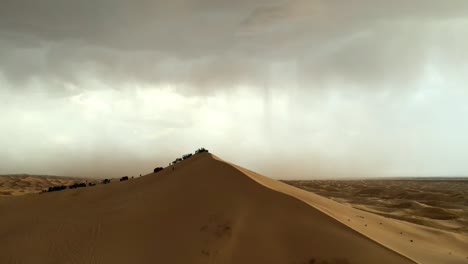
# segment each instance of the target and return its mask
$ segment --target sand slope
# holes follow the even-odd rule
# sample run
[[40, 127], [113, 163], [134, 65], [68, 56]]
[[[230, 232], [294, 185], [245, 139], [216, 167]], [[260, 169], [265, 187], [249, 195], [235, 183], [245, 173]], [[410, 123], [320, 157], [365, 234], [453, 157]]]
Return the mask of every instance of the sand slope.
[[[344, 207], [332, 201], [278, 182], [222, 161], [205, 152], [176, 165], [175, 170], [169, 168], [162, 172], [125, 182], [120, 182], [88, 188], [14, 198], [0, 201], [0, 263], [298, 263], [415, 263], [409, 259], [420, 256], [418, 250], [412, 257], [411, 245], [399, 247], [392, 244], [393, 238], [378, 240], [381, 228], [373, 231], [363, 230], [346, 222], [345, 217], [355, 217], [356, 209]], [[460, 263], [461, 257], [444, 255], [448, 261], [426, 263]]]
[[468, 238], [466, 235], [454, 233], [384, 217], [353, 208], [318, 195], [299, 189], [278, 181], [273, 180], [243, 168], [233, 165], [253, 179], [265, 186], [299, 199], [339, 221], [351, 228], [379, 243], [419, 263], [468, 263]]

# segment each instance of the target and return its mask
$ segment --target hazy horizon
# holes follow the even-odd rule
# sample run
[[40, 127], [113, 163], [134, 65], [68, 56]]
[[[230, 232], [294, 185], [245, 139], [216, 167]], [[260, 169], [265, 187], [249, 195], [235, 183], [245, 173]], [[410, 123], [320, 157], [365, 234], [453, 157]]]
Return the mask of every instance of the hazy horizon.
[[229, 1], [195, 0], [155, 1], [91, 0], [3, 0], [0, 11], [0, 174], [18, 173], [98, 177], [145, 174], [158, 166], [165, 166], [177, 157], [204, 147], [225, 160], [278, 179], [300, 179], [383, 176], [447, 176], [462, 177], [468, 174], [468, 86], [468, 33], [468, 0], [443, 1], [433, 0], [397, 1], [271, 0]]
[[[374, 177], [370, 176], [362, 177], [356, 176], [352, 177], [340, 176], [335, 177], [328, 175], [320, 177], [292, 178], [288, 178], [284, 179], [279, 177], [276, 180], [290, 182], [299, 181], [351, 181], [374, 180], [378, 181], [381, 180], [412, 181], [412, 180], [417, 181], [468, 181], [468, 176], [376, 176]], [[93, 177], [84, 175], [48, 175], [25, 173], [12, 173], [10, 174], [0, 174], [0, 177], [21, 177], [25, 176], [36, 177], [58, 177], [88, 179], [103, 179], [107, 178], [114, 179], [118, 179], [125, 176], [132, 177], [139, 177], [139, 174], [131, 175], [108, 175], [98, 175]], [[146, 173], [141, 175], [143, 176], [153, 173], [151, 171]]]

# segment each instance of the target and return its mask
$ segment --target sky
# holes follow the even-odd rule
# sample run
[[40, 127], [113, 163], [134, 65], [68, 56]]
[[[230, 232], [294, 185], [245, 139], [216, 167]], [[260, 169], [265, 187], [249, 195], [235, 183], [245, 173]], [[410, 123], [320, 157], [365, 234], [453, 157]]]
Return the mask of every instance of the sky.
[[41, 0], [0, 0], [0, 174], [19, 173], [100, 177], [146, 174], [184, 154], [203, 146], [221, 158], [278, 179], [311, 179], [333, 177], [425, 176], [468, 176], [468, 161], [468, 0], [348, 0], [170, 0]]

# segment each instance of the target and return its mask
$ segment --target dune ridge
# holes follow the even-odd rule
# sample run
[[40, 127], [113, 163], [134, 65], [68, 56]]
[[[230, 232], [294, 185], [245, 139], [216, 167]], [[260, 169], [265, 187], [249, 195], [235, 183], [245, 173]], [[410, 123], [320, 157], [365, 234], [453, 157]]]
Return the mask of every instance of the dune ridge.
[[389, 218], [356, 209], [315, 194], [269, 178], [231, 163], [232, 165], [259, 183], [269, 188], [296, 198], [330, 216], [334, 219], [359, 232], [374, 241], [400, 254], [409, 258], [418, 263], [467, 263], [468, 259], [468, 255], [466, 251], [468, 247], [468, 237], [463, 234], [454, 233]]
[[[431, 259], [420, 255], [418, 248], [425, 245], [418, 242], [423, 236], [412, 238], [419, 243], [408, 242], [405, 248], [391, 243], [395, 238], [380, 239], [380, 235], [387, 235], [404, 225], [395, 220], [386, 218], [384, 227], [366, 229], [357, 225], [366, 221], [370, 224], [383, 218], [348, 207], [311, 193], [283, 184], [237, 166], [228, 163], [208, 153], [203, 153], [158, 172], [130, 181], [54, 193], [18, 197], [0, 202], [0, 245], [0, 263], [222, 263], [327, 263], [331, 264], [362, 263], [440, 263], [439, 252], [434, 253]], [[456, 250], [450, 255], [444, 252], [443, 263], [462, 263], [464, 258]], [[412, 233], [426, 236], [433, 231], [429, 229]], [[405, 232], [415, 227], [410, 225], [405, 227]], [[460, 240], [460, 246], [466, 246], [465, 241]], [[392, 231], [381, 231], [388, 228]]]

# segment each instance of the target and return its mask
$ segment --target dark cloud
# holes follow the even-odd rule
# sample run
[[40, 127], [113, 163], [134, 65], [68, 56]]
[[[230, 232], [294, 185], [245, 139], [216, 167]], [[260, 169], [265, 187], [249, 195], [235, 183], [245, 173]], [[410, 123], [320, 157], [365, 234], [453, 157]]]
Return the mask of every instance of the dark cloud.
[[385, 85], [390, 86], [407, 88], [413, 86], [412, 82], [417, 81], [424, 76], [424, 65], [431, 60], [430, 50], [425, 48], [430, 41], [430, 34], [424, 26], [411, 24], [401, 25], [382, 26], [377, 29], [359, 32], [335, 43], [336, 47], [329, 47], [328, 51], [302, 59], [302, 73], [310, 80], [321, 81], [325, 82], [329, 80], [347, 82], [352, 85], [378, 88]]
[[[215, 89], [224, 89], [244, 84], [257, 86], [269, 80], [269, 66], [275, 62], [290, 61], [296, 63], [297, 78], [308, 88], [314, 80], [340, 79], [353, 82], [360, 86], [368, 85], [369, 81], [391, 82], [395, 80], [399, 83], [418, 78], [433, 44], [437, 44], [441, 40], [427, 39], [435, 34], [435, 23], [448, 20], [461, 19], [468, 14], [468, 3], [462, 0], [442, 1], [433, 0], [427, 1], [307, 1], [303, 0], [281, 1], [218, 1], [206, 0], [148, 1], [100, 0], [96, 1], [30, 0], [3, 0], [0, 12], [0, 69], [7, 78], [13, 82], [28, 81], [35, 78], [57, 83], [58, 90], [61, 83], [79, 83], [88, 78], [99, 79], [111, 86], [121, 82], [168, 83], [180, 84], [187, 93], [205, 93]], [[465, 38], [457, 35], [457, 40]]]
[[[170, 1], [154, 0], [2, 0], [0, 7], [0, 98], [2, 106], [0, 118], [6, 129], [0, 130], [0, 141], [9, 148], [2, 158], [10, 171], [27, 161], [25, 157], [44, 156], [31, 167], [31, 174], [37, 169], [56, 166], [58, 173], [74, 174], [75, 170], [90, 174], [127, 172], [151, 164], [153, 153], [165, 161], [185, 151], [186, 146], [200, 147], [201, 142], [210, 142], [217, 153], [224, 152], [234, 161], [258, 161], [245, 154], [254, 149], [264, 155], [265, 165], [277, 160], [278, 167], [296, 167], [295, 174], [301, 174], [302, 164], [308, 163], [320, 173], [326, 170], [333, 173], [336, 159], [347, 171], [393, 167], [387, 158], [400, 157], [403, 164], [419, 155], [423, 163], [436, 158], [423, 156], [437, 147], [443, 148], [440, 156], [454, 157], [468, 145], [464, 140], [443, 146], [448, 134], [459, 140], [468, 131], [458, 120], [463, 120], [465, 108], [461, 108], [466, 98], [467, 45], [468, 5], [467, 0], [397, 0], [393, 1], [365, 0], [174, 0]], [[57, 160], [67, 155], [62, 165], [55, 165]], [[269, 172], [283, 173], [280, 168], [271, 168]], [[133, 165], [125, 170], [127, 156]], [[113, 159], [120, 163], [110, 171]], [[426, 112], [441, 116], [433, 120]], [[388, 149], [388, 154], [379, 154], [380, 149]], [[309, 175], [312, 169], [304, 169], [304, 175]], [[437, 126], [453, 128], [439, 131]], [[232, 142], [236, 142], [237, 151], [232, 150]], [[81, 169], [87, 163], [94, 165]], [[404, 147], [410, 150], [401, 154]]]

